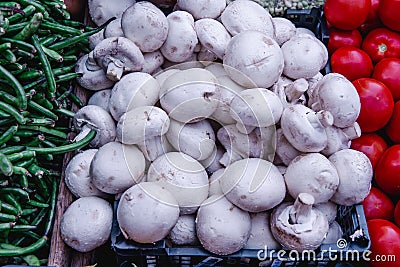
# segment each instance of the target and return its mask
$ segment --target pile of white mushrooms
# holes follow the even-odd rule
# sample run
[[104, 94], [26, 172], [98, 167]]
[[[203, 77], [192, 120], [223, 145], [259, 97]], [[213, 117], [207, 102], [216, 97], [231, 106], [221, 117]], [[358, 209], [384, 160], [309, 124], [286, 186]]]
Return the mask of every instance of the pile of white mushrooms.
[[76, 71], [84, 75], [78, 80], [82, 87], [95, 92], [86, 106], [77, 112], [74, 118], [74, 126], [84, 132], [94, 128], [98, 133], [89, 150], [81, 151], [69, 162], [65, 172], [65, 181], [71, 191], [78, 199], [67, 210], [61, 223], [61, 233], [65, 242], [78, 251], [88, 251], [103, 244], [111, 233], [112, 209], [106, 200], [119, 199], [117, 217], [120, 229], [125, 238], [141, 243], [152, 243], [168, 237], [174, 245], [201, 245], [208, 251], [221, 255], [235, 253], [241, 249], [286, 248], [300, 251], [318, 248], [323, 243], [335, 243], [341, 236], [340, 226], [335, 221], [337, 205], [353, 205], [361, 202], [369, 193], [372, 176], [372, 168], [367, 156], [350, 148], [350, 141], [362, 134], [356, 121], [360, 111], [360, 99], [352, 83], [340, 74], [332, 73], [324, 76], [319, 72], [327, 63], [328, 56], [326, 47], [306, 29], [296, 29], [288, 19], [271, 17], [267, 11], [253, 1], [237, 0], [226, 6], [225, 0], [178, 0], [175, 10], [166, 16], [152, 3], [145, 1], [130, 4], [125, 10], [113, 10], [92, 16], [95, 23], [100, 23], [112, 16], [119, 17], [101, 33], [91, 38], [92, 52], [82, 57]]

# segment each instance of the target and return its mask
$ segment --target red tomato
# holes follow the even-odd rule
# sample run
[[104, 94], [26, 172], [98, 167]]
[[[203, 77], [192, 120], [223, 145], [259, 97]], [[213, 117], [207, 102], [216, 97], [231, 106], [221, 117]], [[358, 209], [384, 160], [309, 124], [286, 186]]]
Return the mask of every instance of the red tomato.
[[400, 227], [400, 200], [398, 201], [397, 202], [397, 203], [395, 207], [394, 214], [394, 220], [398, 227]]
[[[386, 220], [380, 219], [374, 219], [367, 222], [368, 230], [370, 236], [371, 244], [370, 250], [372, 253], [368, 256], [370, 260], [370, 265], [373, 267], [399, 267], [400, 251], [400, 230], [397, 226], [390, 222]], [[394, 255], [395, 259], [388, 260], [390, 255]]]
[[354, 47], [350, 47], [342, 47], [338, 49], [332, 54], [330, 62], [331, 64], [332, 72], [336, 72], [341, 74], [351, 81], [353, 81], [359, 78], [369, 77], [372, 73], [373, 69], [373, 64], [369, 56], [365, 52], [358, 48]]
[[378, 186], [386, 193], [393, 196], [398, 197], [400, 196], [400, 145], [393, 145], [386, 150], [381, 157], [375, 169], [375, 180]]
[[378, 15], [378, 11], [380, 0], [371, 0], [371, 7], [366, 20], [360, 27], [361, 31], [366, 32], [378, 27], [382, 24], [381, 23]]
[[359, 48], [361, 45], [362, 41], [362, 37], [359, 31], [355, 29], [350, 31], [340, 30], [333, 28], [329, 30], [329, 35], [328, 50], [331, 55], [335, 50], [336, 50], [341, 47], [346, 46], [351, 46]]
[[371, 58], [374, 63], [378, 62], [384, 58], [395, 57], [400, 57], [400, 34], [390, 30], [386, 28], [377, 28], [368, 33], [363, 42], [361, 47]]
[[387, 148], [388, 146], [385, 140], [379, 135], [375, 133], [368, 133], [362, 135], [358, 138], [352, 140], [351, 143], [351, 148], [358, 151], [363, 152], [369, 159], [374, 169], [376, 165], [383, 153]]
[[392, 93], [394, 100], [396, 101], [400, 99], [400, 77], [399, 73], [400, 69], [400, 58], [384, 58], [376, 64], [372, 76], [372, 78], [376, 79], [384, 83], [389, 89]]
[[358, 28], [367, 18], [371, 5], [371, 0], [354, 0], [350, 1], [346, 0], [326, 0], [324, 6], [324, 11], [327, 21], [334, 27], [339, 29], [348, 30], [352, 30]]
[[394, 107], [393, 113], [391, 118], [385, 130], [387, 135], [391, 141], [397, 144], [399, 144], [400, 142], [400, 101], [397, 101]]
[[372, 187], [368, 196], [364, 200], [362, 204], [364, 209], [366, 218], [367, 220], [376, 219], [383, 219], [390, 220], [393, 218], [394, 210], [394, 205], [390, 198], [384, 193], [376, 187]]
[[384, 25], [391, 29], [396, 31], [400, 31], [400, 1], [398, 0], [381, 0], [380, 3], [378, 13], [380, 18]]
[[393, 98], [390, 91], [383, 83], [371, 78], [361, 78], [353, 81], [353, 85], [355, 86], [360, 97], [361, 105], [361, 109], [360, 114], [357, 121], [359, 124], [363, 133], [368, 132], [373, 132], [378, 130], [382, 128], [387, 124], [391, 117], [394, 107], [394, 103]]

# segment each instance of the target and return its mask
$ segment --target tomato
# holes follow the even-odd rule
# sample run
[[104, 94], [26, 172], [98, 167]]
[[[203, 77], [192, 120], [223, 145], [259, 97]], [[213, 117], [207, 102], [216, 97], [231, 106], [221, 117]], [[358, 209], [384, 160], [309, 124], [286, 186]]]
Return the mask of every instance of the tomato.
[[400, 57], [400, 34], [390, 30], [386, 28], [381, 27], [373, 30], [367, 34], [363, 42], [361, 47], [371, 58], [374, 63], [378, 62], [384, 58], [395, 57]]
[[397, 203], [395, 207], [394, 214], [394, 220], [398, 227], [400, 227], [400, 200], [398, 201], [397, 202]]
[[336, 50], [341, 47], [346, 46], [351, 46], [359, 48], [361, 45], [362, 41], [362, 37], [359, 31], [355, 29], [355, 30], [348, 31], [340, 30], [332, 28], [329, 31], [328, 52], [331, 54]]
[[[390, 222], [386, 220], [380, 219], [374, 219], [367, 222], [368, 230], [371, 242], [370, 250], [372, 253], [368, 256], [370, 260], [370, 265], [373, 267], [399, 267], [400, 251], [400, 230], [397, 226]], [[395, 259], [388, 260], [390, 255], [394, 255]], [[384, 261], [382, 260], [387, 259]]]
[[354, 0], [350, 1], [346, 0], [326, 0], [324, 6], [324, 12], [326, 19], [333, 27], [344, 30], [352, 30], [358, 28], [367, 18], [371, 5], [371, 0]]
[[358, 138], [352, 140], [351, 143], [351, 148], [358, 151], [363, 152], [369, 159], [371, 163], [373, 168], [375, 169], [377, 163], [385, 150], [386, 150], [388, 146], [385, 140], [379, 135], [375, 133], [368, 133], [362, 135]]
[[391, 141], [397, 144], [399, 144], [400, 142], [400, 101], [397, 101], [394, 107], [393, 113], [391, 118], [385, 130], [387, 135]]
[[383, 23], [386, 26], [391, 29], [396, 31], [400, 31], [400, 1], [398, 0], [381, 0], [379, 6], [378, 14], [379, 14], [380, 19]]
[[367, 32], [371, 30], [380, 26], [381, 24], [381, 22], [379, 18], [378, 11], [380, 0], [371, 0], [371, 7], [366, 20], [360, 27], [361, 31], [363, 32]]
[[341, 74], [351, 81], [355, 80], [359, 78], [368, 77], [372, 74], [373, 68], [373, 64], [369, 56], [365, 52], [358, 48], [354, 47], [341, 47], [334, 52], [331, 57], [330, 63], [331, 63], [332, 72], [336, 72]]
[[392, 196], [399, 197], [400, 195], [400, 145], [393, 145], [386, 150], [381, 157], [375, 169], [375, 180], [378, 186], [386, 193]]
[[394, 210], [394, 205], [390, 198], [384, 193], [376, 187], [372, 187], [368, 196], [364, 200], [362, 204], [364, 209], [366, 218], [367, 220], [376, 219], [383, 219], [390, 220], [393, 218]]
[[389, 89], [392, 93], [394, 100], [396, 101], [400, 99], [400, 77], [399, 73], [400, 67], [400, 58], [384, 58], [376, 64], [372, 76], [372, 78], [376, 79], [384, 83]]
[[363, 133], [376, 131], [382, 128], [387, 124], [391, 117], [394, 107], [394, 103], [393, 98], [390, 91], [383, 83], [371, 78], [362, 78], [354, 81], [353, 80], [353, 84], [356, 88], [360, 98], [361, 103], [361, 107], [360, 114], [357, 121], [359, 124]]

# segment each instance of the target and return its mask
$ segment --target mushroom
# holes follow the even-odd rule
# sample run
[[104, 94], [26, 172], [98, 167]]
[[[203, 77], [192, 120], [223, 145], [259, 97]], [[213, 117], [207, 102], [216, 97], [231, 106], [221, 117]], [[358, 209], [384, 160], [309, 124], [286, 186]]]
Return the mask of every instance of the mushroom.
[[160, 156], [166, 153], [174, 151], [174, 149], [168, 141], [165, 135], [161, 136], [157, 136], [145, 139], [142, 143], [137, 144], [138, 148], [141, 150], [145, 157], [150, 163]]
[[199, 40], [202, 46], [215, 54], [218, 58], [223, 59], [225, 52], [227, 46], [231, 39], [230, 35], [223, 25], [219, 22], [213, 19], [200, 19], [195, 22], [195, 29]]
[[338, 151], [344, 149], [350, 148], [351, 140], [352, 140], [361, 136], [361, 129], [358, 123], [356, 121], [353, 126], [354, 127], [340, 128], [333, 126], [329, 126], [325, 128], [328, 138], [327, 146], [320, 152], [325, 156], [329, 156]]
[[225, 197], [218, 195], [213, 195], [203, 202], [197, 213], [196, 224], [197, 237], [204, 248], [212, 253], [219, 255], [227, 255], [238, 251], [244, 247], [249, 237], [251, 229], [251, 222], [249, 213], [240, 209], [228, 201]]
[[309, 29], [307, 28], [301, 27], [297, 27], [296, 30], [296, 35], [303, 34], [307, 34], [313, 37], [315, 37], [315, 33]]
[[284, 180], [277, 167], [268, 161], [257, 158], [248, 158], [237, 161], [226, 167], [225, 173], [221, 176], [220, 181], [221, 188], [227, 199], [240, 208], [250, 212], [260, 212], [268, 210], [276, 206], [281, 203], [285, 196], [286, 189]]
[[299, 155], [290, 162], [284, 176], [287, 188], [291, 196], [295, 199], [301, 193], [307, 193], [313, 196], [314, 200], [314, 203], [322, 203], [329, 200], [337, 190], [339, 183], [339, 178], [336, 169], [330, 161], [326, 157], [319, 153], [309, 153], [307, 154]]
[[74, 196], [78, 198], [82, 197], [95, 196], [106, 198], [108, 195], [101, 191], [96, 188], [93, 184], [89, 172], [91, 163], [94, 156], [98, 150], [96, 149], [87, 149], [87, 150], [77, 153], [68, 163], [65, 169], [65, 183], [70, 191]]
[[139, 71], [143, 68], [144, 63], [144, 59], [143, 55], [137, 46], [131, 41], [125, 37], [111, 37], [103, 40], [94, 48], [93, 53], [95, 59], [98, 65], [102, 67], [106, 71], [106, 75], [108, 79], [115, 81], [119, 81], [123, 74], [130, 72]]
[[177, 222], [175, 225], [172, 229], [168, 236], [172, 243], [176, 245], [197, 245], [199, 242], [196, 235], [196, 222], [195, 224], [196, 215], [180, 215]]
[[206, 18], [214, 19], [220, 16], [220, 15], [225, 8], [226, 6], [226, 1], [224, 0], [215, 0], [211, 1], [207, 0], [177, 0], [177, 4], [181, 10], [184, 10], [192, 14], [193, 16], [196, 20]]
[[223, 195], [223, 194], [220, 183], [220, 179], [224, 173], [226, 169], [225, 168], [221, 168], [213, 173], [209, 178], [209, 192], [208, 197], [212, 196], [213, 195]]
[[343, 235], [343, 232], [340, 225], [337, 221], [334, 221], [330, 224], [328, 232], [325, 239], [323, 240], [322, 244], [334, 244], [336, 245]]
[[[93, 64], [95, 64], [94, 59], [89, 59], [89, 54], [87, 54], [81, 57], [80, 57], [76, 64], [75, 72], [82, 75], [77, 78], [77, 82], [84, 88], [93, 91], [97, 91], [109, 88], [113, 86], [115, 82], [107, 78], [106, 74], [102, 68], [96, 65], [94, 67]], [[92, 63], [87, 63], [89, 62], [92, 60]]]
[[164, 59], [164, 62], [162, 66], [163, 69], [169, 69], [173, 68], [181, 70], [185, 70], [193, 68], [204, 68], [204, 64], [203, 63], [198, 61], [197, 56], [198, 58], [198, 53], [192, 53], [189, 57], [182, 62], [173, 62], [166, 59]]
[[105, 89], [96, 92], [90, 97], [87, 104], [90, 105], [95, 105], [100, 107], [107, 111], [108, 113], [110, 112], [109, 108], [109, 104], [111, 95], [111, 89]]
[[222, 168], [224, 168], [223, 167], [220, 162], [220, 160], [225, 152], [224, 148], [221, 146], [215, 146], [213, 151], [211, 155], [207, 158], [199, 162], [205, 167], [205, 168], [208, 173], [211, 174]]
[[333, 117], [330, 112], [326, 111], [315, 112], [306, 106], [300, 104], [297, 104], [286, 107], [282, 114], [280, 123], [284, 135], [293, 147], [302, 152], [319, 152], [325, 148], [327, 144], [327, 134], [325, 128], [333, 123]]
[[202, 65], [207, 66], [211, 64], [219, 58], [214, 54], [214, 53], [203, 46], [202, 46], [201, 50], [197, 54], [197, 61], [199, 61]]
[[[209, 71], [218, 79], [224, 76], [228, 76], [228, 75], [224, 68], [223, 64], [215, 62], [214, 62], [204, 68]], [[221, 81], [218, 82], [222, 83]]]
[[88, 1], [89, 13], [91, 18], [94, 23], [98, 26], [99, 26], [104, 23], [109, 19], [113, 17], [120, 18], [125, 10], [130, 6], [134, 5], [137, 2], [134, 0], [122, 0], [117, 3], [119, 4], [110, 5], [109, 2], [100, 0], [90, 0]]
[[322, 78], [318, 83], [316, 90], [315, 88], [313, 95], [315, 97], [310, 99], [311, 101], [308, 105], [317, 111], [322, 110], [330, 111], [334, 118], [333, 125], [340, 128], [350, 127], [354, 125], [360, 113], [361, 105], [360, 99], [356, 89], [350, 81], [342, 75], [337, 73], [329, 73]]
[[284, 165], [288, 166], [293, 159], [302, 154], [302, 152], [301, 152], [292, 146], [283, 133], [283, 131], [281, 128], [276, 130], [276, 134], [277, 138], [276, 143], [276, 154], [282, 162]]
[[335, 221], [337, 214], [337, 205], [334, 203], [330, 201], [327, 201], [327, 202], [315, 204], [314, 207], [314, 208], [318, 210], [325, 215], [327, 219], [329, 224], [331, 224]]
[[221, 14], [221, 20], [223, 24], [232, 36], [234, 36], [242, 32], [249, 31], [258, 31], [266, 35], [271, 38], [275, 38], [275, 32], [273, 23], [272, 18], [268, 11], [258, 4], [254, 2], [245, 0], [237, 0], [230, 3]]
[[111, 194], [117, 194], [122, 192], [137, 183], [141, 181], [145, 168], [145, 159], [141, 151], [136, 146], [126, 145], [116, 142], [111, 142], [99, 148], [92, 161], [90, 167], [90, 175], [92, 179], [92, 183], [101, 191]]
[[110, 236], [111, 232], [113, 216], [113, 211], [111, 205], [105, 200], [101, 198], [93, 196], [88, 197], [83, 197], [76, 200], [70, 204], [62, 216], [60, 224], [60, 232], [62, 240], [69, 246], [75, 250], [81, 252], [89, 252], [106, 243]]
[[89, 45], [89, 47], [92, 51], [96, 46], [100, 42], [105, 39], [104, 33], [105, 31], [105, 29], [102, 29], [102, 30], [88, 37]]
[[281, 17], [273, 17], [272, 20], [274, 25], [275, 31], [275, 39], [279, 45], [279, 46], [283, 46], [282, 45], [296, 34], [296, 28], [294, 24], [288, 19]]
[[127, 112], [122, 116], [118, 122], [116, 132], [117, 138], [121, 143], [130, 145], [143, 143], [147, 139], [163, 135], [169, 130], [170, 120], [167, 114], [161, 109], [157, 107], [153, 106], [141, 106], [143, 107], [138, 107]]
[[363, 153], [352, 149], [343, 149], [331, 155], [329, 159], [336, 168], [339, 176], [339, 186], [336, 192], [330, 200], [340, 205], [350, 206], [362, 202], [369, 193], [371, 186], [371, 182], [373, 174], [373, 171], [371, 163], [367, 156]]
[[274, 237], [281, 245], [287, 249], [301, 252], [307, 250], [315, 250], [321, 245], [329, 229], [329, 225], [325, 216], [318, 210], [312, 207], [314, 203], [314, 198], [310, 195], [306, 193], [301, 193], [297, 198], [293, 204], [289, 203], [283, 203], [276, 208], [272, 213], [271, 218], [271, 230]]
[[104, 38], [115, 37], [124, 37], [124, 33], [122, 29], [121, 20], [121, 18], [117, 18], [109, 23], [104, 30]]
[[177, 201], [172, 193], [163, 187], [155, 183], [147, 182], [143, 182], [133, 186], [124, 192], [120, 200], [117, 210], [117, 220], [121, 231], [125, 238], [141, 243], [152, 243], [160, 240], [166, 237], [177, 222], [179, 217], [179, 209]]
[[314, 37], [307, 34], [299, 34], [294, 36], [287, 41], [282, 45], [282, 50], [284, 59], [284, 63], [283, 74], [293, 79], [304, 78], [310, 78], [316, 75], [321, 69], [325, 67], [328, 59], [328, 52], [326, 47], [321, 41]]
[[156, 70], [161, 67], [164, 63], [164, 58], [161, 52], [157, 50], [153, 52], [147, 53], [144, 54], [144, 65], [142, 71], [143, 72], [147, 73], [152, 74], [156, 73]]
[[260, 249], [266, 247], [270, 250], [275, 248], [276, 250], [281, 249], [281, 245], [277, 242], [272, 234], [271, 230], [270, 221], [270, 213], [266, 212], [256, 213], [250, 214], [251, 220], [251, 230], [249, 238], [244, 248], [247, 249]]
[[207, 197], [209, 189], [208, 176], [203, 166], [197, 161], [191, 157], [181, 152], [170, 152], [162, 155], [153, 162], [151, 163], [147, 175], [148, 182], [155, 182], [168, 190], [175, 196], [177, 201], [178, 201], [181, 214], [193, 214]]
[[169, 25], [166, 17], [160, 9], [153, 4], [147, 1], [143, 1], [135, 4], [126, 9], [122, 16], [121, 23], [123, 32], [125, 36], [136, 44], [142, 52], [153, 52], [159, 49], [167, 39]]
[[[265, 34], [256, 30], [248, 30], [238, 34], [232, 38], [227, 47], [225, 53], [223, 60], [224, 67], [230, 78], [239, 84], [247, 88], [251, 88], [260, 87], [267, 88], [273, 85], [279, 78], [282, 73], [284, 65], [284, 60], [281, 48], [279, 46], [273, 38], [269, 37]], [[253, 3], [250, 1], [236, 0], [233, 4], [237, 2]], [[255, 14], [249, 13], [253, 18]]]
[[[256, 127], [268, 127], [276, 124], [280, 119], [283, 111], [283, 107], [277, 95], [271, 91], [263, 88], [257, 88], [253, 89], [248, 89], [241, 92], [233, 98], [230, 104], [231, 109], [230, 114], [237, 123], [238, 130], [242, 130], [241, 125], [251, 126], [253, 130]], [[246, 134], [246, 132], [240, 131]]]
[[156, 74], [154, 77], [158, 83], [160, 87], [162, 87], [164, 82], [168, 78], [172, 75], [176, 73], [181, 71], [180, 69], [170, 68], [171, 69], [166, 69], [161, 72]]
[[159, 98], [160, 87], [157, 81], [150, 74], [141, 72], [136, 72], [125, 75], [120, 81], [116, 83], [112, 90], [109, 107], [111, 114], [116, 121], [118, 121], [122, 115], [132, 109], [143, 106], [151, 106], [155, 105]]
[[164, 57], [173, 62], [183, 62], [189, 58], [193, 54], [195, 47], [198, 42], [197, 36], [194, 27], [194, 21], [193, 16], [189, 13], [185, 11], [174, 11], [167, 16], [169, 27], [167, 38], [160, 49]]
[[193, 68], [181, 71], [172, 74], [163, 82], [160, 93], [160, 103], [162, 107], [172, 119], [185, 123], [189, 122], [191, 123], [202, 120], [211, 116], [216, 109], [218, 104], [219, 92], [218, 82], [212, 73], [206, 70], [198, 68]]
[[75, 128], [79, 131], [83, 132], [87, 129], [94, 129], [97, 133], [94, 139], [90, 142], [90, 146], [96, 148], [100, 147], [107, 143], [115, 140], [116, 134], [116, 128], [115, 123], [111, 116], [107, 111], [100, 107], [95, 105], [87, 105], [78, 110], [75, 114], [73, 118], [73, 123]]

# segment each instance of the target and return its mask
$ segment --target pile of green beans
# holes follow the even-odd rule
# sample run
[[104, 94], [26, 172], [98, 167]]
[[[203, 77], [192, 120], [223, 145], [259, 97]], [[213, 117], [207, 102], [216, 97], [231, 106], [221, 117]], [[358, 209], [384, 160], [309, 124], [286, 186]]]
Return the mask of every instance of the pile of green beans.
[[79, 108], [84, 104], [73, 92], [77, 75], [74, 71], [76, 62], [82, 53], [88, 53], [88, 37], [104, 28], [108, 23], [96, 28], [92, 28], [71, 20], [62, 0], [15, 0], [0, 2], [0, 264], [15, 264], [44, 265], [46, 261], [57, 196], [57, 189], [61, 174], [63, 154], [86, 146], [97, 134], [93, 130], [85, 137], [76, 142], [68, 140], [67, 134], [72, 130], [69, 123], [74, 114], [71, 107], [74, 103]]

